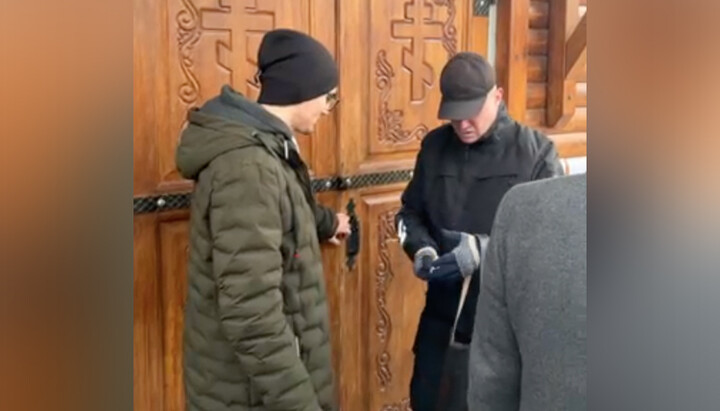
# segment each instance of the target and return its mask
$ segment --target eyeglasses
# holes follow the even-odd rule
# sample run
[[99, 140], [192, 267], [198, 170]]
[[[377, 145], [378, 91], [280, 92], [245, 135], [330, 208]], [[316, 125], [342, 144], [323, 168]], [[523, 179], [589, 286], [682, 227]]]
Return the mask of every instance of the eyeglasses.
[[332, 110], [339, 102], [339, 99], [337, 91], [329, 92], [326, 96], [326, 103], [328, 107], [328, 111]]

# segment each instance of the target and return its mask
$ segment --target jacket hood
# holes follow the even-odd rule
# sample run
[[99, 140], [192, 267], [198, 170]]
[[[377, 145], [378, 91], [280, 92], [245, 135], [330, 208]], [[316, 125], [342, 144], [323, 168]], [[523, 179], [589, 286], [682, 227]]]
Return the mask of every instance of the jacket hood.
[[187, 128], [183, 131], [176, 153], [176, 165], [183, 178], [196, 179], [200, 172], [214, 159], [227, 151], [261, 145], [278, 154], [282, 155], [292, 135], [288, 127], [279, 119], [267, 111], [261, 106], [238, 93], [228, 86], [223, 86], [220, 95], [210, 100], [200, 108], [189, 110]]

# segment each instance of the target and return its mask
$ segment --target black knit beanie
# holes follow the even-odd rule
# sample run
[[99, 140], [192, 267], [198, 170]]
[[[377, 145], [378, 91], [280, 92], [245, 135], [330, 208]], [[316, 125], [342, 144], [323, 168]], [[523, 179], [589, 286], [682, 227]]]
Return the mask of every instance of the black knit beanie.
[[326, 48], [318, 41], [303, 33], [287, 29], [278, 29], [269, 32], [264, 36], [260, 45], [258, 55], [259, 78], [262, 89], [257, 103], [276, 105], [290, 105], [307, 101], [327, 93], [338, 85], [338, 69], [332, 56]]

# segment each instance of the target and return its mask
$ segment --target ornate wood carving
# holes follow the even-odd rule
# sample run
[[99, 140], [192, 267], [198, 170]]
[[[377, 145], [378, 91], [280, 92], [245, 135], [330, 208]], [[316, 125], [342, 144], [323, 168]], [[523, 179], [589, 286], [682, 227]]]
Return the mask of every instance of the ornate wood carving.
[[198, 23], [199, 14], [197, 9], [191, 0], [181, 0], [184, 8], [176, 14], [177, 34], [180, 67], [185, 81], [180, 86], [178, 91], [180, 99], [189, 106], [195, 105], [198, 97], [200, 86], [196, 76], [193, 71], [193, 65], [192, 50], [194, 46], [200, 38], [200, 31]]
[[402, 65], [410, 72], [411, 80], [411, 101], [422, 101], [425, 96], [425, 87], [433, 85], [434, 75], [432, 66], [426, 62], [425, 47], [427, 40], [441, 40], [443, 36], [443, 27], [441, 22], [433, 20], [433, 5], [423, 0], [411, 0], [404, 5], [404, 19], [391, 21], [391, 35], [393, 39], [410, 41], [409, 47], [403, 47], [402, 54]]
[[388, 344], [392, 331], [392, 327], [391, 318], [387, 310], [386, 303], [386, 291], [393, 277], [391, 266], [390, 254], [388, 248], [388, 240], [395, 235], [394, 220], [397, 210], [390, 210], [380, 216], [378, 236], [379, 253], [380, 259], [376, 276], [376, 300], [378, 312], [378, 321], [376, 325], [376, 332], [380, 341], [381, 347], [376, 357], [377, 370], [381, 391], [385, 391], [392, 378], [392, 374], [390, 368], [390, 354], [388, 350]]
[[[256, 95], [259, 87], [257, 77], [238, 78], [242, 75], [231, 61], [231, 53], [245, 49], [245, 60], [250, 66], [257, 67], [256, 54], [258, 49], [248, 46], [250, 37], [259, 37], [276, 27], [276, 11], [277, 5], [275, 0], [248, 0], [242, 5], [226, 4], [227, 0], [219, 0], [216, 8], [199, 8], [190, 0], [181, 0], [182, 8], [176, 15], [177, 35], [180, 68], [184, 79], [178, 90], [181, 101], [190, 108], [197, 104], [201, 86], [194, 69], [193, 49], [200, 39], [204, 31], [221, 31], [226, 33], [225, 39], [216, 41], [216, 63], [230, 74], [230, 84], [236, 85], [245, 84], [247, 95]], [[243, 29], [234, 29], [233, 24], [241, 20]]]
[[412, 411], [411, 407], [410, 406], [410, 401], [409, 399], [405, 399], [398, 403], [384, 405], [382, 408], [382, 411]]
[[[457, 30], [454, 24], [456, 13], [455, 0], [433, 0], [433, 4], [426, 0], [410, 0], [404, 4], [404, 19], [391, 21], [391, 36], [395, 39], [410, 40], [410, 47], [402, 47], [402, 66], [409, 71], [411, 78], [411, 102], [419, 102], [424, 100], [426, 87], [432, 87], [436, 76], [432, 67], [425, 60], [425, 44], [427, 40], [441, 40], [449, 58], [457, 52]], [[399, 145], [421, 140], [430, 129], [422, 122], [411, 129], [403, 128], [404, 110], [390, 108], [389, 103], [395, 72], [387, 57], [387, 51], [381, 48], [376, 55], [376, 85], [380, 92], [378, 126], [379, 140], [382, 144]], [[443, 22], [432, 20], [434, 7], [447, 7], [447, 19]]]
[[447, 12], [448, 16], [443, 25], [443, 37], [442, 39], [444, 47], [448, 54], [448, 59], [457, 53], [457, 29], [454, 22], [456, 14], [455, 0], [434, 0], [435, 5], [447, 7]]
[[179, 0], [171, 4], [168, 16], [172, 35], [176, 38], [171, 54], [179, 69], [171, 79], [170, 86], [175, 99], [170, 106], [170, 128], [172, 135], [165, 137], [168, 141], [160, 144], [163, 153], [161, 163], [162, 181], [169, 182], [179, 177], [174, 162], [174, 144], [187, 123], [186, 114], [188, 109], [198, 106], [218, 91], [221, 84], [229, 84], [252, 100], [258, 97], [259, 85], [255, 73], [257, 69], [257, 52], [262, 36], [276, 26], [278, 14], [281, 6], [279, 0]]
[[[249, 46], [251, 37], [255, 36], [259, 37], [276, 27], [276, 0], [255, 0], [245, 1], [245, 5], [225, 4], [228, 0], [219, 0], [219, 7], [215, 9], [203, 9], [201, 13], [202, 27], [206, 30], [224, 31], [228, 33], [226, 40], [218, 41], [216, 48], [217, 58], [217, 63], [230, 73], [232, 85], [236, 87], [244, 83], [247, 95], [252, 96], [256, 94], [259, 86], [256, 75], [246, 78], [232, 63], [231, 53], [238, 53], [244, 49], [244, 59], [249, 66], [257, 67], [256, 57], [257, 49]], [[242, 29], [238, 29], [233, 25], [242, 20]]]
[[392, 86], [392, 80], [395, 74], [393, 69], [387, 59], [387, 54], [385, 50], [380, 50], [377, 55], [376, 70], [376, 84], [380, 91], [380, 104], [378, 124], [380, 141], [387, 144], [405, 144], [414, 140], [421, 140], [429, 131], [427, 126], [421, 123], [410, 130], [403, 129], [403, 121], [404, 115], [403, 110], [397, 109], [392, 111], [389, 107], [389, 99]]

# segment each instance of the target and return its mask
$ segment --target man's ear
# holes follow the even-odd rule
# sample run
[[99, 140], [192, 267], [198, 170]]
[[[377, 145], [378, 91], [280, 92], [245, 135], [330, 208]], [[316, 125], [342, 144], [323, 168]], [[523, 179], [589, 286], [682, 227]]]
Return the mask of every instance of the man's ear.
[[498, 101], [501, 101], [503, 99], [504, 91], [502, 88], [503, 87], [497, 87], [497, 97]]

